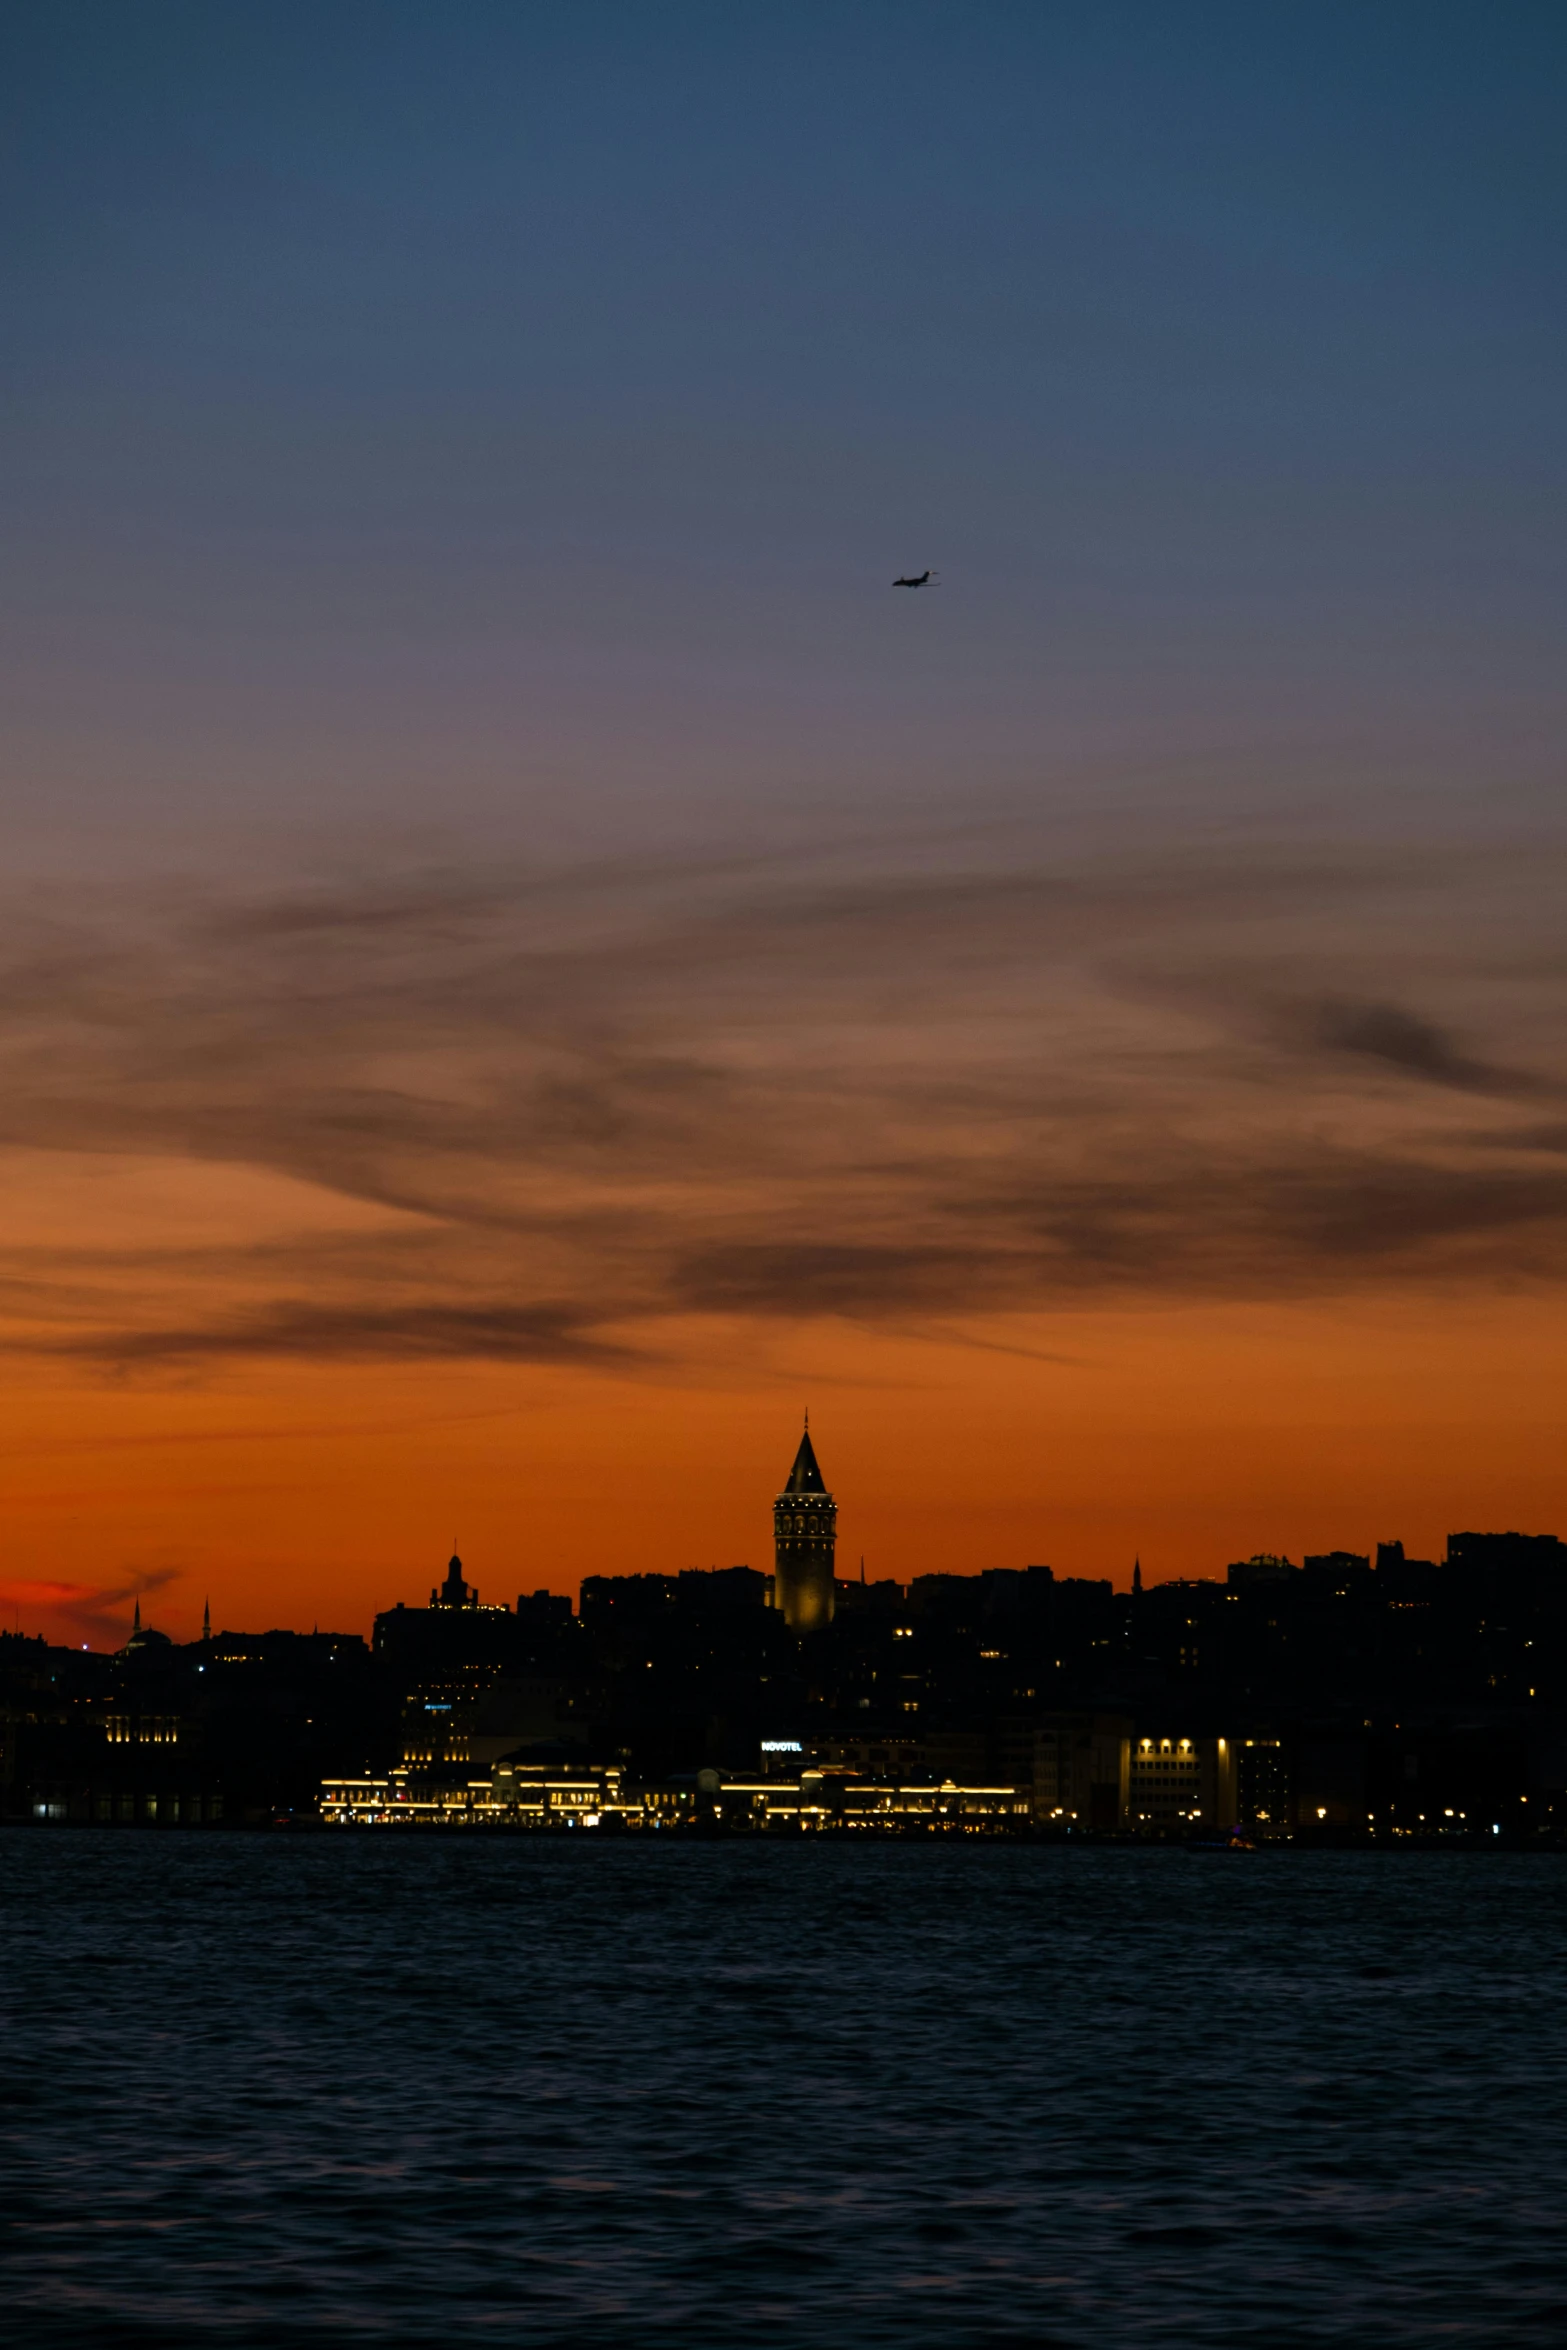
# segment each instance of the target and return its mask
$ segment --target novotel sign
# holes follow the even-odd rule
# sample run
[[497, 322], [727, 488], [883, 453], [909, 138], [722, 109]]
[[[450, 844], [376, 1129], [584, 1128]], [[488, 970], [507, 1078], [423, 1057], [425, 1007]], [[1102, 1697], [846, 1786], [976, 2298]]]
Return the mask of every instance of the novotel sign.
[[764, 1753], [788, 1753], [797, 1754], [803, 1752], [802, 1743], [798, 1740], [787, 1739], [777, 1740], [765, 1740], [760, 1741], [760, 1750]]

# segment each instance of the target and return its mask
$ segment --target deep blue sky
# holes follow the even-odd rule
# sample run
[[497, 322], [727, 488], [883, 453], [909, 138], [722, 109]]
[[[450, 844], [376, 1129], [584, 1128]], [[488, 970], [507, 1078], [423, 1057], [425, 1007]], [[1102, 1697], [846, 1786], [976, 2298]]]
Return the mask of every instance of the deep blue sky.
[[[1547, 788], [1561, 708], [1566, 21], [1559, 7], [246, 7], [13, 7], [0, 50], [3, 218], [6, 799], [28, 835], [86, 822], [184, 848], [209, 826], [438, 821], [593, 847], [603, 826], [786, 838], [789, 827], [1114, 804], [1179, 813], [1212, 794], [1255, 815], [1351, 792], [1399, 824], [1475, 787], [1528, 801]], [[940, 597], [891, 597], [894, 570], [940, 564]]]

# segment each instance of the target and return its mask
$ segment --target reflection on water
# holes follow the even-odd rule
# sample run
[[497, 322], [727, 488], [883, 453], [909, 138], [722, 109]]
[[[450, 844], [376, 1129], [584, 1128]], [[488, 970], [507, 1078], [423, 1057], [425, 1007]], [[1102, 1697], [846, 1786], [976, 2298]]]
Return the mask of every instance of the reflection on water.
[[1257, 1855], [1007, 1848], [15, 1832], [0, 1834], [4, 2299], [12, 2345], [515, 2344], [534, 2350], [716, 2346], [1246, 2345], [1538, 2344], [1567, 2334], [1567, 1860], [1497, 1856]]

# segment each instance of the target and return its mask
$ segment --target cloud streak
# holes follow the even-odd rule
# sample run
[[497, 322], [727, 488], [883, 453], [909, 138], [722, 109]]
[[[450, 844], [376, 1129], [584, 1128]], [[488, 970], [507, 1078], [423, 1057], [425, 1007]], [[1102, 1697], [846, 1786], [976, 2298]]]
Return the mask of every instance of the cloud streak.
[[53, 1578], [14, 1578], [0, 1583], [0, 1606], [26, 1618], [25, 1628], [31, 1629], [41, 1617], [56, 1629], [63, 1627], [101, 1647], [119, 1648], [130, 1631], [130, 1612], [137, 1601], [145, 1605], [154, 1595], [183, 1580], [180, 1569], [166, 1565], [126, 1574], [108, 1586]]
[[555, 1364], [613, 1364], [631, 1361], [631, 1351], [592, 1334], [587, 1312], [569, 1307], [444, 1306], [416, 1303], [394, 1310], [349, 1304], [321, 1307], [304, 1300], [283, 1299], [267, 1309], [185, 1327], [152, 1325], [107, 1339], [101, 1336], [70, 1340], [43, 1351], [91, 1357], [129, 1367], [142, 1361], [175, 1364], [229, 1356], [320, 1357], [356, 1361], [381, 1361], [480, 1358]]
[[1308, 1032], [1324, 1051], [1359, 1057], [1397, 1073], [1456, 1090], [1512, 1096], [1527, 1095], [1542, 1090], [1539, 1079], [1465, 1053], [1455, 1039], [1431, 1021], [1415, 1015], [1396, 1004], [1375, 1001], [1330, 999], [1313, 1008]]
[[1561, 970], [1548, 950], [1557, 877], [1540, 860], [1398, 859], [1373, 852], [964, 866], [949, 841], [876, 875], [829, 857], [546, 872], [371, 871], [235, 896], [189, 889], [91, 909], [65, 902], [13, 908], [0, 980], [0, 1143], [13, 1153], [122, 1154], [262, 1171], [366, 1211], [363, 1228], [110, 1245], [90, 1227], [49, 1248], [0, 1244], [0, 1315], [8, 1347], [132, 1367], [265, 1359], [492, 1359], [634, 1368], [658, 1361], [672, 1319], [694, 1315], [906, 1325], [1134, 1295], [1262, 1297], [1423, 1281], [1559, 1280], [1567, 1264], [1559, 1118], [1516, 1115], [1563, 1099]]

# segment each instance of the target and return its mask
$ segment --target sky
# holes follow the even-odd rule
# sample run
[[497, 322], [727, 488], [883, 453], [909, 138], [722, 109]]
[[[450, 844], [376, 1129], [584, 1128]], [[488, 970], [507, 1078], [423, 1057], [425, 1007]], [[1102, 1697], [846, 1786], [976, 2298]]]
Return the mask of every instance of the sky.
[[1567, 591], [1567, 21], [1555, 6], [718, 6], [21, 3], [0, 25], [0, 1609], [25, 1631], [113, 1646], [130, 1620], [366, 1630], [377, 1607], [423, 1599], [455, 1541], [486, 1600], [608, 1572], [769, 1562], [770, 1514], [805, 1408], [840, 1512], [840, 1571], [887, 1577], [1037, 1563], [1126, 1583], [1395, 1538], [1423, 1556], [1469, 1525], [1567, 1532], [1567, 957], [1561, 934]]

